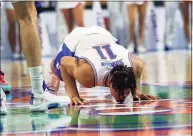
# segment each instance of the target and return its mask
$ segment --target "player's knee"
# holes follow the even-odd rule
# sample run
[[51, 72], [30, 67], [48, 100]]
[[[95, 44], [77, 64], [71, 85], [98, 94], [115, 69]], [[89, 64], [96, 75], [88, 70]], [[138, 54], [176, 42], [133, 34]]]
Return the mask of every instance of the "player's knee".
[[13, 4], [15, 12], [16, 12], [18, 20], [21, 26], [22, 23], [23, 24], [28, 24], [32, 23], [37, 22], [37, 12], [36, 10], [33, 2], [17, 2]]
[[19, 25], [32, 24], [36, 24], [37, 22], [37, 16], [35, 16], [32, 14], [28, 14], [24, 15], [22, 18], [18, 18], [19, 23], [21, 24]]

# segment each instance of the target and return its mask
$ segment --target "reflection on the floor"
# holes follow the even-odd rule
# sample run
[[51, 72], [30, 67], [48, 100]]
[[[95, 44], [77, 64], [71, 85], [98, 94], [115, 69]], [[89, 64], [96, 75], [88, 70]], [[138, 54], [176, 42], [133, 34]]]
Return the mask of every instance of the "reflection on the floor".
[[[9, 114], [5, 116], [1, 116], [1, 132], [4, 134], [30, 133], [32, 135], [38, 132], [42, 134], [42, 133], [46, 132], [50, 134], [54, 133], [56, 135], [73, 134], [79, 132], [90, 132], [91, 131], [93, 135], [99, 134], [103, 135], [103, 132], [114, 135], [118, 135], [117, 131], [123, 131], [128, 134], [136, 134], [136, 133], [145, 135], [151, 132], [151, 135], [164, 133], [165, 134], [171, 133], [172, 134], [177, 134], [176, 129], [181, 130], [180, 133], [183, 134], [190, 134], [191, 126], [191, 109], [192, 105], [191, 96], [191, 89], [188, 84], [186, 88], [182, 87], [177, 90], [173, 87], [168, 86], [163, 88], [159, 86], [153, 86], [152, 88], [155, 93], [158, 96], [165, 98], [159, 101], [152, 101], [130, 102], [123, 104], [119, 104], [115, 103], [109, 93], [109, 90], [100, 88], [96, 89], [86, 89], [79, 93], [89, 100], [90, 104], [82, 106], [77, 106], [73, 108], [65, 107], [64, 108], [52, 109], [45, 113], [38, 112], [36, 113], [31, 113], [29, 109], [29, 93], [23, 92], [17, 92], [17, 96], [12, 95], [12, 100], [7, 103]], [[149, 88], [148, 85], [142, 87], [144, 91], [148, 92]], [[102, 93], [106, 94], [101, 96], [101, 92]]]

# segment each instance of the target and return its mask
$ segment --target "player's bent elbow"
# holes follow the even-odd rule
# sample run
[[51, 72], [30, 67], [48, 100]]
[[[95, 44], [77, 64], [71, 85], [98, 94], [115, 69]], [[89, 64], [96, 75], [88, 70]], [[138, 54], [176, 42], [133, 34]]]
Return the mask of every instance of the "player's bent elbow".
[[66, 56], [62, 57], [62, 58], [60, 62], [60, 66], [63, 67], [67, 67], [68, 65], [69, 60], [69, 56]]
[[72, 57], [68, 56], [64, 56], [61, 60], [60, 63], [60, 67], [65, 70], [65, 71], [69, 73], [70, 72], [71, 73], [73, 71], [74, 65], [73, 66], [74, 62], [73, 64], [74, 60]]

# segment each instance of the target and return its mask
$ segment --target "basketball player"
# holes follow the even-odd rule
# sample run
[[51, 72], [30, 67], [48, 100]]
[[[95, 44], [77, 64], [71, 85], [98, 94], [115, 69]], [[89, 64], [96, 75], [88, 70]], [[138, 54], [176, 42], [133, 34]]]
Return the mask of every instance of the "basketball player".
[[52, 61], [51, 66], [52, 72], [57, 76], [58, 80], [64, 81], [66, 90], [71, 100], [71, 105], [84, 104], [88, 102], [80, 97], [77, 88], [75, 80], [85, 87], [89, 88], [97, 86], [105, 86], [110, 88], [110, 91], [116, 100], [118, 102], [122, 103], [131, 92], [134, 100], [156, 100], [160, 98], [153, 96], [144, 94], [140, 92], [140, 79], [143, 68], [143, 62], [136, 56], [132, 54], [122, 46], [117, 44], [114, 37], [106, 30], [103, 28], [98, 26], [86, 27], [88, 28], [79, 27], [75, 28], [65, 39], [63, 44], [60, 48], [54, 60]]
[[[42, 63], [41, 58], [41, 52], [40, 41], [38, 33], [37, 24], [37, 10], [36, 12], [34, 1], [14, 1], [12, 4], [14, 8], [19, 24], [20, 28], [20, 34], [22, 50], [24, 55], [27, 62], [32, 88], [32, 94], [30, 104], [31, 102], [31, 107], [30, 107], [32, 111], [45, 111], [49, 108], [52, 107], [52, 108], [64, 106], [63, 104], [67, 104], [64, 102], [66, 102], [65, 97], [61, 96], [57, 96], [53, 94], [51, 94], [47, 88], [43, 87]], [[1, 101], [1, 105], [4, 105], [4, 101]]]

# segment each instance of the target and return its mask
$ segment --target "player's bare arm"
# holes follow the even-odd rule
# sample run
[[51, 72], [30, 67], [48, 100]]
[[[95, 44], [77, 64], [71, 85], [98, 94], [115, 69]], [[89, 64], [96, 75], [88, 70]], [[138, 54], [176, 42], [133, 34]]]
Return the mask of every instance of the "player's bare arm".
[[133, 55], [131, 56], [134, 63], [134, 72], [136, 80], [136, 90], [133, 98], [135, 101], [144, 100], [156, 100], [160, 98], [154, 96], [145, 94], [140, 91], [140, 82], [142, 73], [144, 66], [144, 65], [143, 61], [139, 59], [140, 58], [135, 55]]
[[87, 101], [81, 98], [80, 98], [76, 84], [76, 80], [81, 84], [86, 87], [94, 87], [94, 74], [91, 67], [85, 60], [81, 59], [77, 59], [73, 57], [66, 56], [61, 59], [61, 64], [60, 69], [64, 83], [65, 83], [65, 88], [71, 100], [71, 105], [74, 104], [76, 105], [81, 104], [86, 104], [87, 102]]

